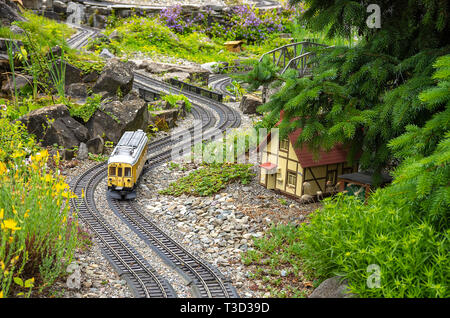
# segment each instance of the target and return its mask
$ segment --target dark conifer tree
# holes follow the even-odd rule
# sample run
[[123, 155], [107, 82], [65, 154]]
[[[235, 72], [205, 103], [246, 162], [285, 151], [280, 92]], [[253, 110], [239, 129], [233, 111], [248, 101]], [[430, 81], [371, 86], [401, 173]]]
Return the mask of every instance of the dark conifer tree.
[[[356, 32], [362, 39], [354, 48], [338, 47], [318, 51], [315, 61], [319, 65], [313, 69], [313, 77], [297, 78], [295, 71], [283, 75], [284, 86], [260, 109], [268, 114], [268, 118], [278, 116], [281, 109], [286, 114], [280, 127], [282, 135], [301, 127], [303, 131], [298, 140], [298, 145], [305, 144], [312, 150], [329, 149], [339, 143], [349, 144], [352, 150], [350, 154], [351, 160], [357, 154], [362, 154], [360, 160], [363, 169], [372, 169], [378, 172], [393, 158], [392, 151], [388, 146], [389, 141], [405, 132], [408, 125], [422, 126], [437, 113], [446, 107], [445, 102], [430, 109], [419, 97], [420, 92], [435, 85], [433, 64], [438, 57], [450, 53], [450, 33], [448, 19], [449, 10], [447, 1], [437, 0], [410, 1], [406, 0], [361, 1], [343, 0], [307, 0], [307, 10], [301, 19], [304, 25], [313, 30], [326, 30], [329, 26], [328, 37], [349, 37]], [[372, 13], [367, 11], [368, 4], [376, 4], [380, 7], [381, 28], [369, 28], [366, 20]], [[259, 77], [251, 73], [253, 84], [257, 83]], [[274, 73], [258, 69], [259, 74], [268, 75]], [[268, 83], [267, 76], [262, 76], [261, 83]], [[293, 5], [301, 0], [292, 0]]]

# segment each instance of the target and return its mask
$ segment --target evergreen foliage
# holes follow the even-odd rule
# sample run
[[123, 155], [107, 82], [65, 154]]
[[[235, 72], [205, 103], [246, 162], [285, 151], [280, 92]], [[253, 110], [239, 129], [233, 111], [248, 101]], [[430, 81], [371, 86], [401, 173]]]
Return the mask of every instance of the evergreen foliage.
[[[373, 193], [366, 204], [354, 197], [342, 194], [325, 200], [324, 208], [315, 212], [309, 225], [305, 225], [298, 229], [297, 236], [301, 246], [299, 250], [306, 269], [323, 278], [340, 275], [348, 279], [351, 292], [361, 297], [449, 297], [448, 283], [449, 243], [450, 189], [449, 185], [450, 175], [450, 54], [438, 59], [435, 64], [437, 70], [432, 79], [437, 79], [437, 84], [419, 94], [419, 98], [426, 109], [441, 108], [423, 126], [409, 125], [405, 133], [390, 141], [388, 146], [396, 157], [403, 160], [394, 173], [395, 178], [393, 184]], [[379, 285], [374, 287], [368, 283], [373, 277], [369, 268], [373, 264], [379, 267]]]
[[[447, 5], [437, 1], [374, 1], [381, 6], [381, 29], [369, 29], [366, 24], [366, 9], [369, 3], [352, 1], [320, 1], [312, 0], [307, 2], [307, 10], [301, 20], [313, 30], [327, 29], [329, 36], [350, 36], [355, 30], [363, 39], [355, 48], [337, 47], [333, 49], [316, 49], [317, 58], [311, 59], [315, 66], [312, 77], [298, 78], [295, 72], [285, 74], [281, 80], [276, 76], [259, 78], [250, 74], [246, 80], [255, 87], [276, 79], [284, 82], [282, 89], [266, 104], [261, 107], [260, 111], [268, 113], [267, 117], [276, 117], [282, 109], [285, 115], [280, 127], [282, 135], [298, 128], [304, 129], [298, 140], [298, 145], [305, 143], [312, 150], [317, 153], [319, 149], [330, 149], [338, 143], [351, 145], [350, 160], [361, 154], [360, 162], [363, 169], [372, 169], [378, 172], [392, 160], [393, 155], [388, 145], [390, 140], [401, 135], [409, 124], [420, 127], [444, 107], [441, 102], [431, 107], [418, 97], [421, 90], [431, 87], [437, 79], [433, 78], [433, 64], [437, 57], [450, 53], [450, 43], [448, 37], [449, 25], [442, 17], [448, 13]], [[271, 68], [266, 66], [266, 71], [258, 69], [257, 73], [261, 74], [270, 73]], [[378, 181], [377, 173], [374, 181]]]

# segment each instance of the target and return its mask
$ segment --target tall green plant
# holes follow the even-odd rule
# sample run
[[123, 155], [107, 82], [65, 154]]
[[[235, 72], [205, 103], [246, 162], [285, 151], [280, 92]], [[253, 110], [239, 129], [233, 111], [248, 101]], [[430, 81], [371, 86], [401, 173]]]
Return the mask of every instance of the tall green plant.
[[5, 42], [6, 43], [8, 56], [9, 64], [11, 72], [13, 86], [14, 88], [14, 102], [16, 109], [18, 106], [18, 96], [16, 78], [13, 48], [13, 41], [11, 37], [10, 40]]

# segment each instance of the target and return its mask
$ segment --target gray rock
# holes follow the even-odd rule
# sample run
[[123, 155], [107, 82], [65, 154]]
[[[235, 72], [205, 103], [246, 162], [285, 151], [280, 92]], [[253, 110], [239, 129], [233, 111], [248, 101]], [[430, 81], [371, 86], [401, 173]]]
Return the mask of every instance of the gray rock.
[[[0, 0], [0, 25], [9, 25], [13, 22], [16, 21], [25, 21], [25, 18], [20, 15], [19, 12], [18, 6], [13, 1], [7, 0]], [[24, 0], [24, 5], [25, 3], [28, 0]]]
[[117, 101], [109, 102], [101, 106], [101, 109], [97, 110], [86, 125], [91, 136], [100, 136], [109, 141], [116, 143], [118, 141], [125, 131], [135, 131], [139, 129], [146, 130], [148, 125], [148, 112], [146, 104], [143, 100], [132, 100], [123, 102]]
[[79, 143], [87, 141], [89, 136], [87, 128], [82, 125], [70, 116], [67, 106], [60, 104], [45, 107], [35, 110], [20, 118], [18, 120], [25, 124], [29, 133], [36, 135], [38, 140], [40, 140], [43, 146], [50, 146], [54, 144], [57, 144], [66, 148], [73, 148], [79, 145]]
[[122, 39], [122, 35], [116, 30], [115, 30], [107, 37], [111, 40], [120, 40]]
[[97, 136], [91, 139], [86, 142], [86, 145], [88, 149], [88, 152], [95, 154], [99, 154], [103, 153], [104, 149], [104, 139], [99, 136]]
[[110, 59], [115, 57], [115, 55], [110, 52], [107, 48], [104, 48], [99, 55], [101, 57], [106, 59]]
[[77, 158], [80, 160], [84, 160], [88, 159], [88, 149], [85, 143], [80, 143], [79, 147], [78, 152]]
[[134, 89], [132, 89], [123, 99], [124, 103], [126, 101], [140, 100], [140, 98], [138, 90]]
[[98, 80], [99, 76], [99, 74], [95, 71], [93, 71], [83, 76], [82, 81], [85, 83], [89, 83], [96, 82]]
[[348, 285], [346, 280], [342, 280], [342, 277], [336, 276], [326, 280], [319, 285], [312, 293], [308, 298], [350, 298], [355, 295], [348, 293]]
[[8, 80], [4, 81], [2, 86], [1, 89], [4, 94], [9, 94], [14, 95], [15, 89], [16, 88], [18, 92], [22, 89], [28, 86], [31, 86], [33, 82], [33, 77], [27, 75], [17, 74], [16, 73], [15, 82], [15, 86], [12, 77], [9, 77]]
[[134, 75], [130, 64], [122, 62], [118, 59], [114, 58], [108, 61], [105, 66], [96, 83], [93, 88], [94, 93], [105, 91], [114, 96], [115, 96], [120, 89], [123, 96], [127, 95], [131, 90], [133, 85]]
[[74, 83], [67, 86], [66, 87], [66, 94], [74, 98], [84, 99], [87, 98], [88, 95], [87, 88], [86, 84], [82, 83]]
[[65, 73], [65, 86], [68, 86], [75, 83], [80, 83], [82, 80], [82, 70], [76, 67], [71, 64], [64, 61], [62, 66], [60, 62], [62, 61], [58, 60], [53, 63], [54, 70], [56, 74], [60, 74], [63, 69]]
[[244, 95], [239, 106], [239, 107], [245, 115], [246, 114], [254, 114], [257, 112], [256, 110], [258, 106], [262, 105], [262, 100], [256, 96], [249, 94], [245, 94], [247, 95]]
[[67, 12], [68, 5], [64, 2], [62, 1], [54, 0], [53, 3], [53, 8], [54, 12], [64, 14]]
[[11, 32], [13, 32], [15, 34], [23, 34], [25, 31], [23, 29], [16, 25], [11, 25], [10, 28]]

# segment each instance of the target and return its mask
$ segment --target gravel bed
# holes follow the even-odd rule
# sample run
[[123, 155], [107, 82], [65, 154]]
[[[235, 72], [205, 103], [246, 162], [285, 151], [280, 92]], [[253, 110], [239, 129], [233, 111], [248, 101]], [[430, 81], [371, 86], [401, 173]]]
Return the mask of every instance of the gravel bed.
[[253, 237], [262, 237], [272, 224], [293, 222], [298, 223], [307, 221], [307, 214], [316, 209], [318, 204], [303, 205], [296, 201], [277, 194], [260, 186], [255, 178], [251, 184], [245, 186], [238, 183], [231, 184], [220, 193], [210, 197], [196, 197], [183, 195], [179, 197], [160, 195], [159, 191], [180, 177], [184, 176], [197, 167], [193, 164], [184, 164], [185, 171], [169, 169], [169, 165], [165, 164], [146, 173], [143, 177], [138, 190], [138, 197], [137, 202], [146, 216], [189, 251], [216, 266], [223, 274], [231, 279], [240, 296], [245, 298], [258, 297], [269, 297], [268, 293], [253, 287], [255, 283], [249, 277], [249, 269], [241, 263], [241, 253], [253, 247]]

